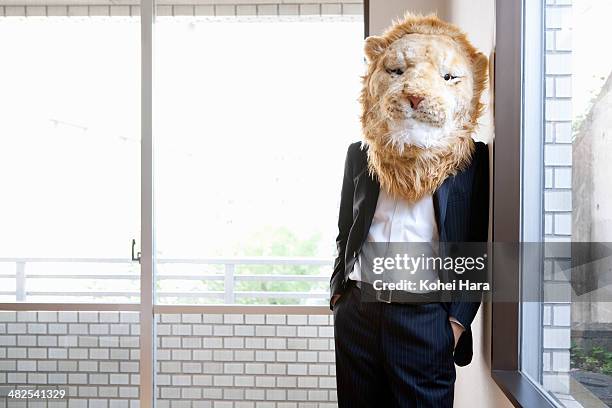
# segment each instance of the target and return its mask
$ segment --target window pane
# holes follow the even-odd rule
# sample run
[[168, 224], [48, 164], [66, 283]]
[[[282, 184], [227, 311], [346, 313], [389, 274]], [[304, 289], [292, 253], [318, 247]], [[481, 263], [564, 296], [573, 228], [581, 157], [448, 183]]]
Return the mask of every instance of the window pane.
[[3, 198], [0, 205], [0, 301], [64, 302], [79, 301], [138, 301], [139, 265], [130, 261], [130, 239], [139, 237], [140, 221], [140, 41], [139, 19], [132, 17], [0, 17], [0, 46], [1, 62], [0, 123], [0, 190]]
[[[276, 16], [285, 5], [240, 10], [258, 15], [215, 17], [159, 17], [156, 24], [155, 66], [156, 214], [158, 261], [158, 303], [296, 303], [325, 304], [333, 254], [344, 157], [349, 143], [360, 139], [358, 96], [363, 65], [363, 16], [345, 14], [303, 15], [309, 9], [295, 6], [293, 16]], [[356, 12], [348, 5], [336, 9], [317, 5], [317, 11]]]
[[[542, 140], [527, 140], [526, 143], [541, 144], [543, 148], [543, 161], [541, 165], [543, 207], [541, 213], [543, 249], [539, 280], [543, 296], [541, 303], [525, 303], [523, 310], [523, 369], [564, 407], [612, 406], [612, 321], [609, 279], [612, 232], [612, 185], [609, 181], [612, 171], [609, 159], [612, 155], [612, 142], [608, 136], [612, 128], [610, 112], [612, 105], [612, 56], [601, 52], [597, 44], [605, 18], [612, 10], [612, 4], [595, 0], [574, 0], [545, 6], [545, 35], [544, 112]], [[577, 256], [577, 251], [583, 251], [588, 247], [591, 262], [585, 265]], [[558, 254], [563, 244], [572, 242], [572, 253]], [[526, 41], [527, 47], [536, 47], [537, 43]]]

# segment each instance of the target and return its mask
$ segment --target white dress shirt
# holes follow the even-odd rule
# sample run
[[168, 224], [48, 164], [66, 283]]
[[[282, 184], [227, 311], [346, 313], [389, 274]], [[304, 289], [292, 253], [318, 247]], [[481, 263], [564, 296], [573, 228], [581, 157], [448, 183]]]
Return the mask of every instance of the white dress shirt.
[[[381, 188], [367, 239], [368, 242], [437, 242], [439, 237], [432, 196], [428, 194], [416, 202], [412, 203], [400, 198], [393, 198]], [[360, 252], [352, 270], [349, 275], [349, 279], [361, 282], [361, 265], [362, 253]], [[449, 320], [463, 327], [456, 318], [450, 315]], [[426, 276], [422, 275], [418, 278], [435, 278], [435, 276]]]
[[[431, 195], [427, 195], [416, 202], [412, 203], [400, 198], [393, 198], [381, 188], [367, 239], [368, 242], [415, 242], [422, 243], [438, 241], [438, 231], [433, 204], [433, 199]], [[354, 267], [348, 277], [352, 280], [361, 281], [361, 269], [362, 255], [360, 251]], [[422, 278], [432, 278], [432, 276]]]

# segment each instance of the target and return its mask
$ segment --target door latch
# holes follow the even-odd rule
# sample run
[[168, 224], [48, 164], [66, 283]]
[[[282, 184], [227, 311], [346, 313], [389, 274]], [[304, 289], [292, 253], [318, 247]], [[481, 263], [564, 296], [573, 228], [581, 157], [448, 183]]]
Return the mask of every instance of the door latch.
[[131, 257], [132, 261], [136, 261], [140, 263], [141, 259], [141, 252], [137, 252], [135, 257], [135, 250], [136, 240], [134, 239], [132, 239], [131, 252]]

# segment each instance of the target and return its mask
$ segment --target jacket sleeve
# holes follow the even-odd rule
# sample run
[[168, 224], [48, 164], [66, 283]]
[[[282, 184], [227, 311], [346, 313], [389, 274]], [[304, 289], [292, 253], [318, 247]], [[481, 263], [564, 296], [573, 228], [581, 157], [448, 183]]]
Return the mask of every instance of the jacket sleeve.
[[[489, 156], [488, 147], [483, 142], [476, 143], [475, 159], [477, 160], [476, 165], [472, 190], [470, 215], [471, 213], [471, 228], [469, 237], [469, 241], [474, 242], [486, 243], [488, 239], [489, 209]], [[449, 316], [454, 317], [462, 325], [466, 328], [470, 326], [480, 306], [480, 302], [472, 302], [461, 299], [461, 292], [450, 305], [449, 312]]]
[[349, 146], [345, 161], [338, 221], [338, 234], [336, 239], [337, 255], [335, 259], [333, 272], [330, 281], [330, 309], [332, 308], [331, 299], [335, 294], [342, 294], [345, 271], [345, 258], [346, 248], [349, 232], [352, 225], [353, 219], [352, 211], [353, 205], [354, 185], [351, 158], [351, 152], [355, 147], [359, 148], [358, 143]]

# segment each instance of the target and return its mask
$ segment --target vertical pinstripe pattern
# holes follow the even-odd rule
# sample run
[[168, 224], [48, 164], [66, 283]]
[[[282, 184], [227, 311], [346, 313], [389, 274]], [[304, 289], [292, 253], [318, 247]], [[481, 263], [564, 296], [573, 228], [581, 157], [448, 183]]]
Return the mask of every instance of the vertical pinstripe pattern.
[[455, 372], [453, 360], [453, 336], [446, 309], [439, 303], [411, 305], [361, 302], [359, 289], [352, 285], [334, 307], [335, 323], [336, 367], [339, 407], [427, 407], [438, 408], [453, 407]]

